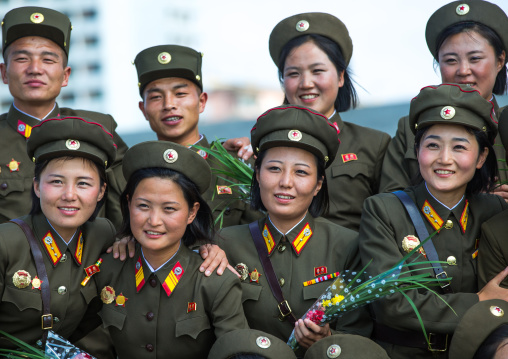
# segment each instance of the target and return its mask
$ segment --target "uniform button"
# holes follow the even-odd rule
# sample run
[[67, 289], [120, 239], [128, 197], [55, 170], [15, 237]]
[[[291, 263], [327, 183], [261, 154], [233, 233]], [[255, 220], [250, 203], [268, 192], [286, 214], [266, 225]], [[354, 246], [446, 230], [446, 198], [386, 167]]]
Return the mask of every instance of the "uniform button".
[[60, 322], [59, 321], [59, 318], [57, 317], [53, 317], [53, 321], [56, 323]]
[[285, 282], [284, 278], [280, 278], [279, 280], [279, 284], [281, 287], [284, 286]]
[[445, 226], [446, 229], [452, 229], [453, 227], [453, 222], [451, 220], [447, 220]]
[[57, 294], [64, 295], [67, 293], [67, 288], [64, 286], [60, 286], [57, 291], [59, 293]]
[[8, 187], [7, 183], [2, 183], [0, 186], [0, 187], [2, 190], [6, 190]]
[[231, 210], [228, 206], [224, 212], [225, 215], [229, 215], [231, 212]]
[[154, 348], [155, 347], [151, 344], [147, 344], [146, 346], [146, 350], [149, 352], [153, 352]]
[[63, 254], [60, 260], [60, 262], [65, 262], [67, 259], [67, 255], [65, 254]]
[[152, 321], [154, 318], [154, 313], [152, 312], [148, 312], [146, 315], [146, 317], [148, 321]]
[[280, 253], [284, 252], [286, 248], [286, 246], [282, 244], [279, 244], [278, 248], [277, 248]]
[[156, 279], [155, 278], [151, 278], [149, 281], [149, 282], [152, 287], [156, 287], [157, 283]]
[[456, 259], [454, 256], [449, 256], [447, 259], [448, 266], [449, 265], [455, 265], [457, 264]]

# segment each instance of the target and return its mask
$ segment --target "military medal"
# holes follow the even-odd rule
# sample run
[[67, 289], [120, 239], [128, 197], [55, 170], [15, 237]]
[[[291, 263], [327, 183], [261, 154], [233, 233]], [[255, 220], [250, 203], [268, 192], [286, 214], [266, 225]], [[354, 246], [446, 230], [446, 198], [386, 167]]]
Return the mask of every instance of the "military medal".
[[162, 286], [166, 293], [168, 297], [169, 297], [183, 275], [184, 271], [180, 263], [181, 262], [177, 262], [162, 284]]
[[84, 279], [81, 283], [82, 286], [85, 286], [93, 275], [98, 272], [100, 272], [100, 270], [99, 268], [102, 263], [102, 258], [99, 258], [97, 262], [94, 264], [85, 268], [86, 277]]
[[15, 160], [12, 158], [12, 159], [7, 165], [8, 169], [9, 167], [10, 172], [15, 172], [19, 171], [19, 166], [21, 162], [19, 162]]
[[125, 304], [128, 299], [121, 293], [115, 299], [115, 306], [120, 306], [125, 307]]
[[235, 270], [240, 274], [240, 277], [241, 281], [246, 280], [249, 275], [248, 269], [247, 265], [243, 263], [240, 263], [235, 266]]
[[314, 276], [316, 277], [322, 275], [327, 274], [327, 267], [325, 266], [321, 266], [319, 267], [315, 267], [314, 270]]
[[25, 288], [30, 285], [31, 281], [31, 277], [29, 273], [27, 271], [23, 270], [18, 270], [13, 276], [13, 283], [16, 287], [21, 289]]
[[106, 286], [102, 289], [101, 294], [101, 300], [106, 304], [110, 304], [114, 301], [115, 297], [115, 290], [110, 286]]
[[250, 282], [254, 282], [259, 283], [259, 279], [261, 275], [257, 270], [256, 268], [254, 271], [253, 271], [249, 274], [250, 280]]
[[39, 289], [40, 291], [42, 282], [37, 276], [35, 276], [32, 281], [31, 284], [32, 282], [32, 289]]
[[[416, 236], [412, 235], [407, 235], [409, 236], [404, 237], [402, 241], [402, 247], [404, 251], [408, 253], [420, 245], [420, 241], [419, 240]], [[424, 255], [426, 255], [424, 250], [422, 249], [424, 248], [420, 248], [419, 252]]]
[[232, 189], [228, 186], [221, 186], [217, 185], [217, 191], [218, 195], [228, 194], [232, 194]]
[[303, 282], [304, 287], [308, 286], [321, 282], [331, 279], [336, 278], [336, 277], [341, 274], [339, 272], [335, 272], [335, 273], [328, 274], [321, 277], [316, 278], [308, 281]]
[[197, 310], [197, 307], [196, 302], [188, 302], [187, 313], [189, 313]]

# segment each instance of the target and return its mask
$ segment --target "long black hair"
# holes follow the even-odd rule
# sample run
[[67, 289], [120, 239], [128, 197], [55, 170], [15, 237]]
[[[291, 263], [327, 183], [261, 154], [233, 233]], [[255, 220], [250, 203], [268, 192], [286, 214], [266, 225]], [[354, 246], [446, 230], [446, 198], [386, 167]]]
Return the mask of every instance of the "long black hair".
[[[334, 65], [339, 75], [344, 70], [344, 84], [340, 89], [337, 97], [335, 101], [335, 109], [339, 112], [343, 112], [356, 107], [358, 103], [358, 96], [356, 91], [344, 58], [339, 46], [332, 40], [324, 36], [313, 34], [301, 36], [288, 41], [282, 49], [278, 65], [279, 79], [282, 85], [284, 82], [284, 69], [286, 60], [291, 51], [295, 48], [307, 42], [312, 42], [323, 51]], [[283, 104], [288, 104], [289, 103], [286, 96], [285, 96]]]
[[478, 349], [472, 359], [492, 359], [495, 355], [501, 344], [508, 339], [508, 324], [502, 324], [491, 333], [484, 341]]
[[123, 219], [121, 227], [118, 234], [119, 237], [133, 236], [131, 228], [129, 208], [129, 198], [132, 198], [136, 188], [142, 180], [155, 177], [171, 180], [181, 188], [189, 209], [193, 208], [194, 203], [198, 202], [200, 206], [194, 221], [188, 225], [182, 238], [184, 245], [188, 247], [194, 245], [198, 240], [207, 243], [211, 243], [214, 236], [214, 232], [212, 212], [206, 201], [202, 197], [196, 185], [186, 176], [179, 172], [166, 168], [155, 167], [153, 168], [145, 168], [137, 170], [130, 176], [125, 189], [120, 198], [120, 202]]

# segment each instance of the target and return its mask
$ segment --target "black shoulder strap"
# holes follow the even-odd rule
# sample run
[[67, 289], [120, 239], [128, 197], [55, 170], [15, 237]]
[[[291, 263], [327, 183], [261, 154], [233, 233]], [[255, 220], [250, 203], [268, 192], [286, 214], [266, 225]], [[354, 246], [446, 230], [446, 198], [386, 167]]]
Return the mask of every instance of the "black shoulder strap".
[[272, 265], [266, 248], [257, 220], [249, 224], [249, 228], [257, 250], [259, 258], [271, 290], [278, 304], [279, 311], [280, 313], [279, 318], [282, 322], [286, 317], [293, 326], [297, 320], [292, 311], [288, 303], [284, 298], [283, 294]]
[[44, 348], [47, 340], [48, 330], [51, 330], [53, 326], [53, 318], [51, 313], [50, 315], [50, 296], [51, 296], [47, 274], [43, 259], [42, 253], [37, 242], [33, 232], [26, 222], [20, 219], [12, 219], [11, 221], [20, 227], [28, 240], [35, 263], [38, 277], [41, 281], [41, 293], [43, 312], [41, 319], [42, 323], [43, 335], [42, 339], [43, 343], [42, 347]]
[[[430, 236], [425, 226], [424, 222], [416, 205], [406, 192], [400, 191], [393, 192], [403, 204], [411, 219], [419, 237], [422, 241]], [[428, 259], [432, 262], [431, 264], [434, 270], [435, 275], [438, 280], [445, 280], [448, 278], [447, 274], [443, 269], [440, 263], [438, 263], [439, 259], [437, 252], [431, 238], [422, 244]], [[449, 280], [440, 284], [441, 287], [445, 293], [453, 293]]]

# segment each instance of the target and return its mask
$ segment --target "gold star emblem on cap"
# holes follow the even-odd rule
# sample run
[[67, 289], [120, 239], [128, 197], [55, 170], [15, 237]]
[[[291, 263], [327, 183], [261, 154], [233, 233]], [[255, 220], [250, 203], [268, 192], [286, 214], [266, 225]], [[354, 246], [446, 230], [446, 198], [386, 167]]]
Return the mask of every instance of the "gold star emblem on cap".
[[470, 10], [470, 9], [469, 5], [464, 3], [457, 6], [456, 11], [457, 14], [463, 16], [461, 15], [466, 15]]
[[168, 149], [164, 152], [163, 157], [166, 162], [171, 164], [172, 163], [176, 162], [178, 158], [178, 152], [172, 149]]
[[296, 26], [296, 30], [300, 32], [304, 32], [308, 30], [310, 25], [309, 26], [309, 22], [305, 20], [301, 20], [297, 22]]
[[327, 348], [327, 357], [330, 358], [336, 358], [340, 356], [341, 352], [341, 348], [339, 345], [335, 344], [332, 345]]
[[32, 15], [31, 13], [30, 19], [32, 22], [38, 24], [38, 23], [42, 23], [44, 20], [44, 16], [40, 13], [33, 13]]
[[455, 116], [455, 111], [454, 107], [450, 106], [447, 106], [443, 107], [440, 113], [441, 117], [446, 120], [451, 119]]
[[66, 147], [71, 150], [76, 150], [80, 148], [80, 142], [78, 140], [68, 139], [66, 142]]
[[288, 133], [288, 138], [292, 141], [300, 141], [302, 138], [302, 133], [298, 130], [290, 130]]
[[163, 52], [159, 54], [157, 60], [158, 58], [159, 63], [164, 64], [168, 64], [171, 60], [171, 55], [167, 52]]

